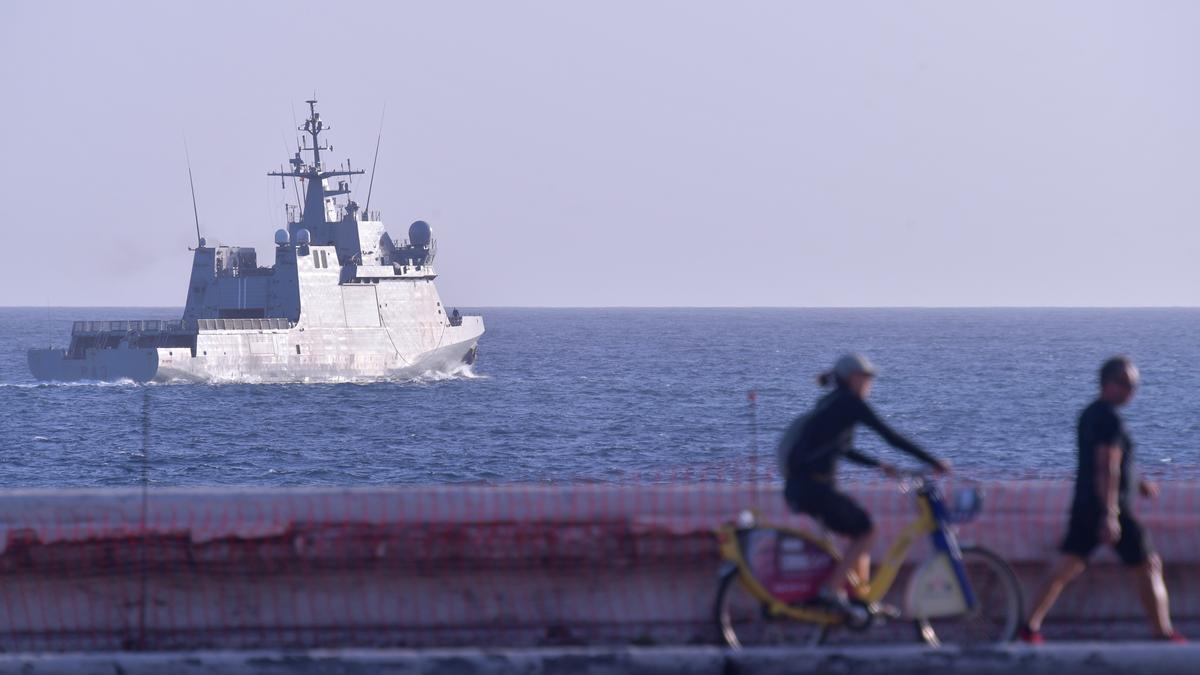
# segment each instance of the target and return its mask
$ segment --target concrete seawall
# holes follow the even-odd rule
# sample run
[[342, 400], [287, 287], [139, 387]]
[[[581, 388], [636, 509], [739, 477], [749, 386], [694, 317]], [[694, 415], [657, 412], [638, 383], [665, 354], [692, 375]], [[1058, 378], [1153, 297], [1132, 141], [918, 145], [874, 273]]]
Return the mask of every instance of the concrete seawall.
[[[755, 503], [774, 521], [803, 522], [785, 512], [775, 487], [708, 484], [688, 486], [438, 487], [335, 490], [154, 490], [145, 501], [137, 490], [11, 491], [0, 494], [0, 647], [6, 651], [61, 650], [368, 647], [481, 645], [708, 644], [715, 638], [710, 623], [717, 562], [712, 527]], [[1053, 555], [1063, 531], [1069, 494], [1062, 486], [1036, 482], [986, 484], [984, 515], [961, 528], [961, 538], [987, 545], [1009, 558], [1029, 592]], [[1166, 563], [1174, 614], [1186, 628], [1200, 620], [1200, 483], [1165, 484], [1160, 500], [1137, 504]], [[1146, 637], [1135, 593], [1109, 551], [1102, 551], [1088, 576], [1065, 594], [1046, 629], [1050, 636]], [[912, 517], [911, 497], [880, 483], [855, 490], [877, 517], [884, 541]]]
[[931, 673], [1054, 675], [1194, 675], [1200, 656], [1200, 646], [1166, 646], [1156, 643], [1074, 643], [1034, 648], [1015, 646], [972, 650], [920, 648], [915, 646], [797, 649], [770, 648], [729, 651], [709, 646], [642, 648], [631, 647], [589, 648], [505, 649], [350, 650], [207, 652], [138, 652], [77, 654], [0, 655], [0, 675], [157, 675], [164, 672], [174, 675], [277, 675], [301, 673], [309, 675], [624, 675], [628, 673], [674, 675], [798, 675], [808, 673], [824, 675], [927, 675]]

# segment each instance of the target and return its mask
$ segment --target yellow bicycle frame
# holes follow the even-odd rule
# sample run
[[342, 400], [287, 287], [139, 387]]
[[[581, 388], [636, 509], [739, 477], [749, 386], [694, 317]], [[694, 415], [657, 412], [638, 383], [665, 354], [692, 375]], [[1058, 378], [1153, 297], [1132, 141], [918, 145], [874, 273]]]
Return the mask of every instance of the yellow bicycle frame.
[[[752, 596], [764, 605], [771, 616], [780, 616], [803, 622], [831, 624], [841, 623], [845, 618], [839, 613], [814, 607], [798, 607], [787, 604], [770, 593], [755, 577], [741, 550], [737, 525], [725, 524], [717, 529], [720, 556], [726, 561], [737, 566], [741, 584]], [[881, 601], [891, 588], [913, 544], [919, 539], [936, 531], [938, 526], [925, 495], [918, 494], [918, 517], [901, 531], [886, 552], [875, 574], [867, 584], [856, 583], [856, 590], [861, 599], [869, 603]], [[819, 547], [836, 560], [840, 560], [840, 554], [829, 542], [806, 531], [794, 528], [757, 523], [757, 512], [755, 529], [771, 529], [797, 537]]]

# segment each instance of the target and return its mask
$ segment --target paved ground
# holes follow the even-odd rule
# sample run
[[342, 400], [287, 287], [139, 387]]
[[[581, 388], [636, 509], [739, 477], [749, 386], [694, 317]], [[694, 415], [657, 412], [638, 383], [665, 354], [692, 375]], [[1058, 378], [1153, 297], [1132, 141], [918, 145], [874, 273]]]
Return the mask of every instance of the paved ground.
[[0, 674], [148, 675], [152, 674], [205, 675], [224, 673], [267, 675], [363, 675], [378, 674], [429, 675], [550, 675], [683, 674], [706, 675], [825, 673], [852, 675], [954, 673], [1019, 673], [1026, 675], [1153, 673], [1197, 675], [1200, 671], [1200, 645], [1169, 646], [1158, 643], [1131, 642], [1123, 643], [1066, 643], [1035, 648], [1019, 646], [979, 650], [933, 649], [918, 647], [860, 647], [848, 649], [756, 649], [732, 653], [712, 647], [473, 650], [341, 650], [294, 652], [206, 652], [82, 654], [0, 654]]

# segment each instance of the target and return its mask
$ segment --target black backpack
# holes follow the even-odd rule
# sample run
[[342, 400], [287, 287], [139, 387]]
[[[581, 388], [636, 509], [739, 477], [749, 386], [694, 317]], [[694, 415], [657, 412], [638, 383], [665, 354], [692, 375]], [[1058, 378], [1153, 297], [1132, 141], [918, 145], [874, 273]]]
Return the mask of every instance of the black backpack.
[[781, 475], [786, 479], [789, 475], [793, 457], [800, 445], [812, 415], [810, 412], [796, 418], [786, 429], [776, 449], [776, 458]]
[[837, 445], [837, 439], [832, 439], [818, 447], [811, 447], [803, 443], [810, 421], [834, 400], [832, 396], [828, 396], [819, 401], [813, 410], [797, 417], [786, 429], [776, 449], [777, 462], [782, 476], [786, 479], [791, 473], [791, 468], [797, 465], [814, 461], [822, 458], [836, 449]]

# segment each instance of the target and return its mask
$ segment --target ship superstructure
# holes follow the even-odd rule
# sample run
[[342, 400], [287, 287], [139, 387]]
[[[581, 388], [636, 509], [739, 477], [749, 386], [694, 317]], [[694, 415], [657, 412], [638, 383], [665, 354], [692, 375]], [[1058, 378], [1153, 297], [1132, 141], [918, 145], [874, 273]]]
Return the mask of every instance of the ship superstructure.
[[484, 328], [480, 316], [463, 316], [444, 307], [434, 284], [436, 245], [431, 228], [424, 220], [411, 223], [406, 241], [393, 241], [377, 213], [370, 213], [351, 199], [349, 179], [364, 172], [347, 164], [334, 168], [324, 166], [322, 133], [329, 131], [310, 99], [308, 117], [299, 129], [307, 136], [290, 161], [290, 170], [271, 171], [268, 175], [304, 183], [304, 202], [289, 211], [288, 226], [275, 232], [274, 266], [260, 268], [254, 248], [208, 244], [201, 237], [195, 249], [183, 316], [177, 321], [75, 321], [69, 348], [31, 349], [27, 355], [33, 376], [45, 380], [170, 380], [280, 382], [353, 380], [413, 377], [432, 372], [452, 372], [472, 363]]

